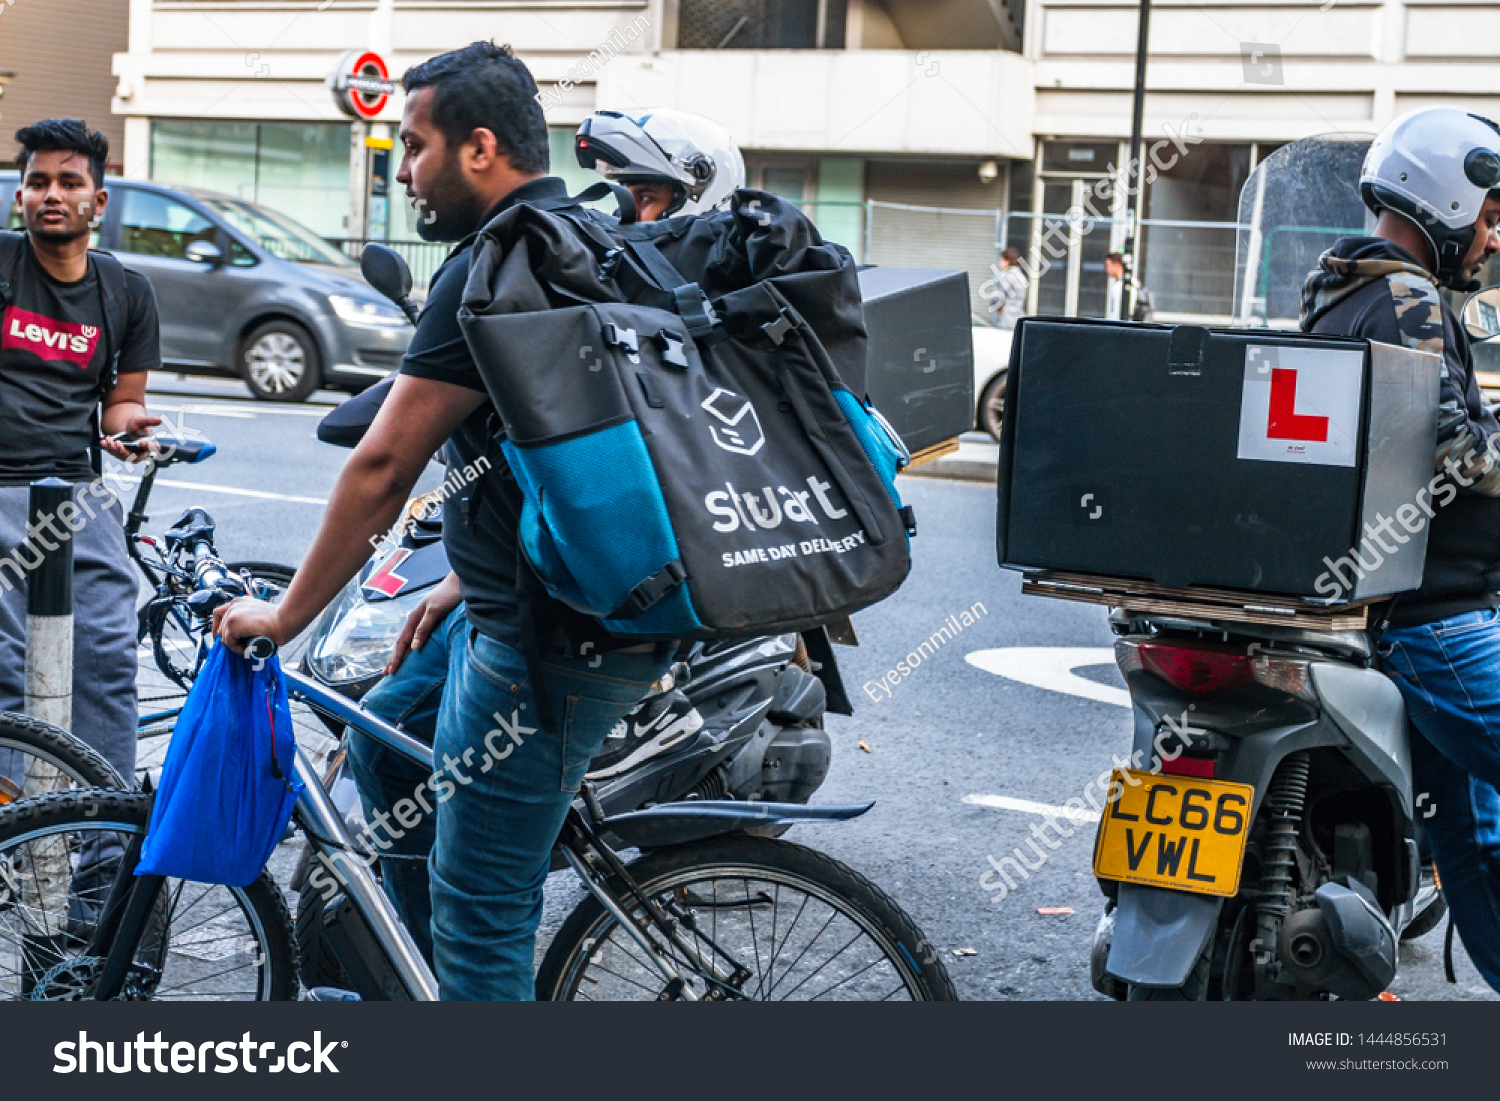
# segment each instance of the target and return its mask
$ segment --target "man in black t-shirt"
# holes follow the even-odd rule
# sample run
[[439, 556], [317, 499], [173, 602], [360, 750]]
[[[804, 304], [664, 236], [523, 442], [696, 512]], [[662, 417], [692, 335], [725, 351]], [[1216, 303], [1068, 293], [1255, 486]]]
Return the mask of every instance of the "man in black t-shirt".
[[563, 197], [563, 181], [545, 175], [549, 165], [547, 128], [531, 75], [506, 47], [477, 43], [418, 65], [402, 78], [407, 97], [400, 135], [405, 154], [398, 176], [419, 212], [418, 233], [427, 240], [460, 241], [433, 286], [402, 368], [377, 416], [341, 475], [314, 543], [279, 606], [241, 600], [216, 612], [217, 634], [236, 649], [257, 635], [282, 643], [302, 630], [364, 564], [372, 538], [388, 531], [430, 457], [447, 442], [460, 464], [488, 454], [494, 465], [475, 486], [476, 506], [445, 511], [444, 540], [465, 604], [466, 628], [453, 644], [434, 745], [435, 775], [370, 830], [378, 847], [384, 831], [399, 839], [418, 805], [436, 804], [436, 839], [430, 863], [434, 965], [442, 997], [453, 1001], [532, 998], [535, 937], [552, 846], [589, 763], [611, 729], [667, 669], [670, 651], [650, 646], [592, 654], [557, 635], [542, 641], [543, 688], [557, 724], [542, 724], [524, 654], [518, 603], [517, 517], [521, 495], [499, 449], [489, 447], [491, 404], [457, 321], [474, 235], [488, 220], [513, 203]]
[[[105, 209], [104, 168], [108, 155], [108, 140], [78, 120], [42, 121], [19, 131], [20, 202], [26, 233], [0, 239], [0, 276], [11, 286], [0, 324], [0, 591], [0, 709], [23, 710], [26, 599], [25, 574], [37, 565], [44, 547], [61, 538], [73, 541], [75, 630], [72, 732], [104, 755], [128, 780], [133, 774], [137, 736], [135, 607], [139, 584], [126, 552], [121, 505], [96, 477], [95, 448], [132, 462], [145, 452], [102, 437], [122, 433], [145, 435], [160, 421], [144, 409], [146, 372], [160, 363], [158, 316], [152, 288], [143, 276], [120, 269], [115, 259], [89, 251], [90, 228]], [[49, 476], [76, 483], [74, 504], [29, 533], [28, 483]], [[124, 300], [111, 308], [108, 301], [117, 291]]]

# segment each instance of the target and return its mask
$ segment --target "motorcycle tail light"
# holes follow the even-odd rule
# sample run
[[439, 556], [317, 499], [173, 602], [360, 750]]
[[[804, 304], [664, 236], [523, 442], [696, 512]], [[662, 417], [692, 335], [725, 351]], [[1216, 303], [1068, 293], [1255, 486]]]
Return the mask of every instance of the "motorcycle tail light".
[[1169, 760], [1163, 758], [1161, 768], [1162, 773], [1205, 779], [1213, 779], [1215, 774], [1215, 760], [1211, 758], [1192, 758], [1184, 756], [1179, 756]]
[[1224, 694], [1253, 683], [1252, 662], [1243, 648], [1212, 643], [1167, 642], [1152, 642], [1139, 643], [1138, 657], [1144, 670], [1150, 672], [1190, 695], [1203, 698]]

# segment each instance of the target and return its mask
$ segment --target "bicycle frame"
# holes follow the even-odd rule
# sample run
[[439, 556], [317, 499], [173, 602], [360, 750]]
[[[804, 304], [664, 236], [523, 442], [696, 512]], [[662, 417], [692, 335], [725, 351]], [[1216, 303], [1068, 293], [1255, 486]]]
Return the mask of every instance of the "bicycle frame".
[[[669, 805], [606, 818], [587, 785], [581, 797], [585, 814], [575, 805], [569, 812], [558, 843], [574, 873], [645, 953], [663, 982], [664, 997], [692, 999], [693, 995], [671, 958], [674, 951], [714, 985], [709, 998], [732, 996], [749, 972], [700, 932], [690, 939], [681, 930], [692, 927], [692, 916], [668, 911], [641, 890], [611, 847], [600, 838], [606, 832], [626, 845], [668, 845], [748, 826], [846, 820], [863, 814], [874, 804], [817, 808], [769, 802], [706, 801]], [[360, 962], [377, 970], [372, 977], [386, 996], [421, 1001], [437, 1000], [437, 982], [386, 894], [358, 853], [353, 837], [303, 747], [297, 747], [296, 770], [303, 785], [292, 814], [318, 859], [332, 873], [373, 939], [378, 960], [361, 957]], [[93, 936], [88, 954], [105, 959], [90, 996], [100, 1001], [120, 996], [163, 884], [161, 876], [134, 876], [141, 838], [135, 837], [128, 849]], [[288, 696], [373, 739], [412, 762], [430, 769], [434, 763], [430, 747], [311, 678], [293, 670], [283, 670]], [[629, 915], [621, 897], [633, 897], [640, 907], [639, 918]], [[617, 881], [625, 888], [617, 893], [610, 881]]]

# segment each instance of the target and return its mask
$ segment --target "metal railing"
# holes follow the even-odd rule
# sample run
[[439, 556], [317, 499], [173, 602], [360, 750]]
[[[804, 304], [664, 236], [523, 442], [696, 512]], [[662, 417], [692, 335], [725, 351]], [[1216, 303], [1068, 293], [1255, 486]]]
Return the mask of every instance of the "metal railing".
[[[431, 242], [419, 240], [385, 240], [377, 242], [391, 248], [403, 256], [412, 272], [414, 286], [425, 292], [436, 272], [453, 247], [451, 242]], [[359, 237], [355, 238], [325, 238], [333, 245], [357, 262], [365, 245], [370, 242], [371, 238]]]
[[[848, 246], [859, 262], [884, 266], [957, 269], [968, 272], [972, 310], [983, 317], [989, 308], [983, 292], [993, 277], [992, 265], [1007, 242], [1036, 258], [1039, 273], [1032, 310], [1060, 314], [1070, 300], [1081, 314], [1102, 312], [1105, 282], [1102, 257], [1124, 236], [1122, 219], [1082, 217], [1071, 230], [1064, 215], [990, 209], [940, 208], [871, 200], [809, 200], [798, 204], [825, 237]], [[1235, 277], [1238, 223], [1147, 219], [1142, 221], [1142, 269], [1140, 282], [1151, 291], [1157, 316], [1165, 320], [1199, 319], [1225, 323], [1236, 314]], [[404, 256], [412, 270], [415, 283], [424, 290], [452, 247], [448, 243], [413, 240], [382, 241]], [[368, 238], [330, 238], [330, 242], [356, 261]], [[1071, 252], [1041, 247], [1045, 234]]]

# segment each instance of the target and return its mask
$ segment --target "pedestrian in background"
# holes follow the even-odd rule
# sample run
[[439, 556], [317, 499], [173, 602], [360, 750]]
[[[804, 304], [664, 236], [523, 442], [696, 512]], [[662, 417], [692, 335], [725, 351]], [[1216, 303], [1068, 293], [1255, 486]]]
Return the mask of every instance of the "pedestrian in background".
[[999, 274], [994, 282], [995, 296], [990, 306], [997, 326], [1004, 330], [1013, 330], [1025, 311], [1030, 282], [1020, 265], [1021, 251], [1014, 247], [1009, 247], [1002, 251], [999, 258]]
[[[1122, 302], [1125, 283], [1125, 262], [1122, 253], [1112, 252], [1106, 255], [1104, 262], [1105, 271], [1108, 281], [1105, 318], [1110, 319], [1123, 319]], [[1137, 282], [1132, 281], [1135, 291], [1135, 304], [1130, 319], [1139, 322], [1150, 321], [1154, 313], [1154, 305], [1151, 292]]]

